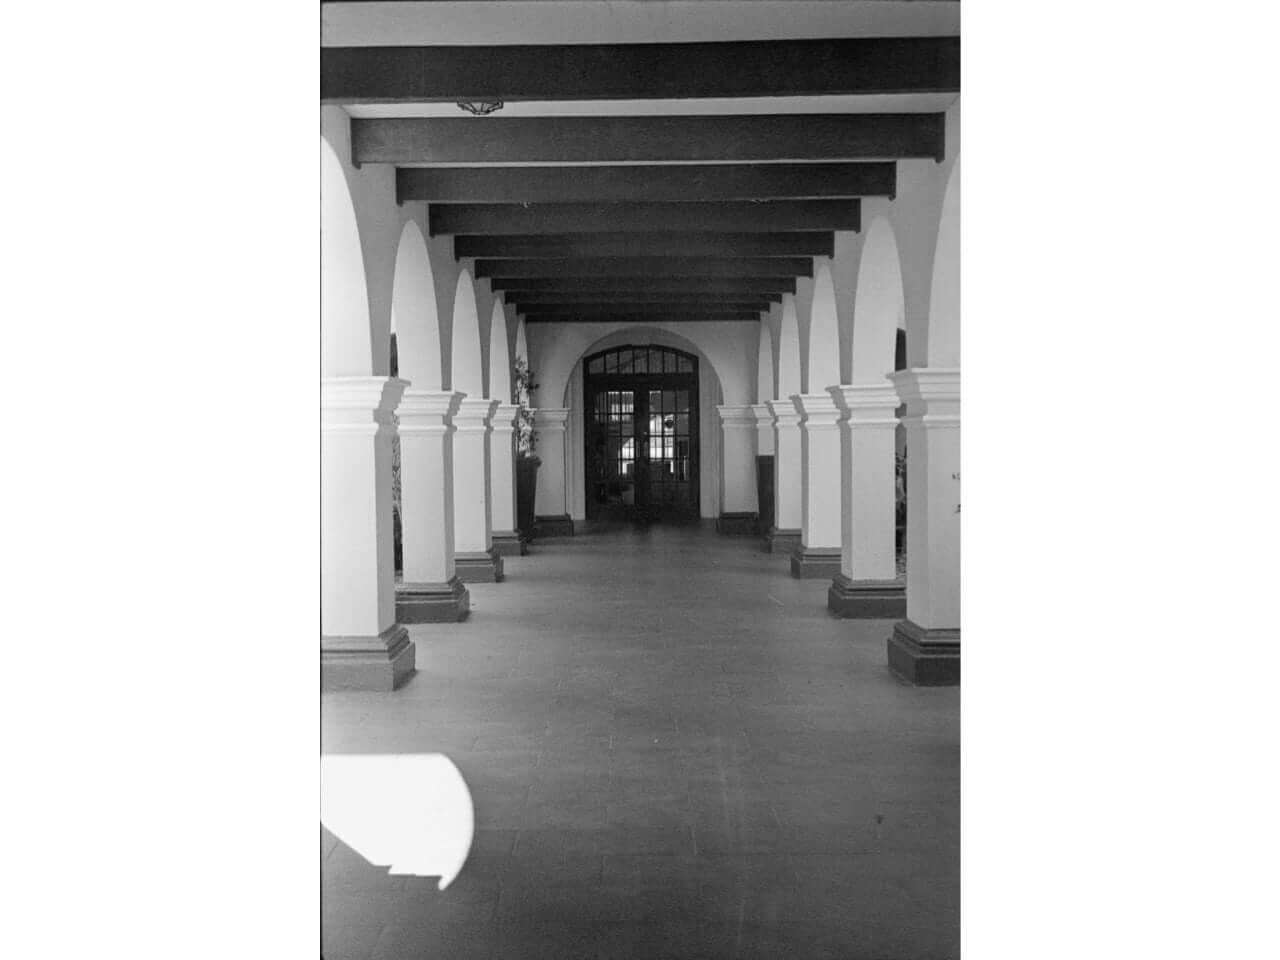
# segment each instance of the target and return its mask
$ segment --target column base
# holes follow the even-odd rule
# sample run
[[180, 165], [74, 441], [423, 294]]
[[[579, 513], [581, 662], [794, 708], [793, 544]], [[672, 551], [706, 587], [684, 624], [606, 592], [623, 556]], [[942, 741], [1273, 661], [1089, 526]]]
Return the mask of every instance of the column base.
[[465, 583], [495, 583], [502, 582], [504, 578], [503, 559], [492, 546], [489, 550], [481, 552], [461, 552], [455, 554], [455, 567], [458, 579]]
[[960, 684], [960, 629], [928, 629], [920, 627], [907, 618], [895, 624], [893, 634], [887, 642], [888, 665], [895, 676], [912, 685], [927, 686], [952, 686]]
[[520, 535], [517, 531], [499, 531], [492, 534], [493, 548], [499, 556], [510, 556], [523, 555], [527, 551], [522, 542]]
[[841, 548], [811, 548], [801, 544], [791, 553], [790, 564], [792, 577], [802, 579], [832, 579], [840, 574], [841, 556]]
[[906, 600], [905, 583], [897, 580], [854, 580], [840, 573], [834, 577], [828, 592], [828, 609], [835, 617], [855, 619], [901, 619], [906, 617]]
[[377, 636], [321, 636], [321, 691], [360, 691], [389, 692], [400, 686], [415, 670], [415, 647], [405, 627], [397, 622]]
[[574, 522], [569, 514], [552, 516], [536, 516], [534, 534], [535, 538], [574, 536]]
[[719, 534], [734, 536], [747, 536], [756, 535], [758, 531], [758, 515], [753, 512], [722, 512], [716, 522], [716, 530]]
[[399, 623], [457, 622], [465, 620], [469, 613], [469, 592], [456, 575], [448, 583], [397, 583], [396, 588], [396, 616]]
[[801, 546], [801, 539], [802, 533], [800, 529], [770, 527], [764, 538], [765, 552], [791, 554]]

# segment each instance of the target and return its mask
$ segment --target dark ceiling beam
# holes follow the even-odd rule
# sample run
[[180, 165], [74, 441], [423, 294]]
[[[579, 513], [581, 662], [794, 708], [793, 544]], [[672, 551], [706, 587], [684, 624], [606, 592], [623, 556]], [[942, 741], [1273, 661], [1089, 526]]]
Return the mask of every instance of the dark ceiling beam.
[[758, 257], [834, 256], [834, 233], [817, 231], [784, 233], [611, 233], [556, 235], [482, 236], [455, 236], [454, 251], [456, 258], [543, 258], [668, 256]]
[[699, 276], [638, 278], [634, 275], [616, 276], [609, 275], [574, 277], [552, 276], [530, 277], [496, 277], [491, 279], [491, 288], [496, 291], [571, 291], [579, 293], [641, 289], [650, 292], [676, 293], [727, 294], [736, 295], [741, 292], [773, 294], [796, 293], [796, 282], [794, 276], [779, 276], [776, 272], [766, 275], [732, 278]]
[[695, 302], [691, 303], [675, 302], [652, 303], [640, 301], [636, 302], [535, 304], [517, 303], [516, 307], [519, 312], [526, 314], [618, 315], [688, 313], [692, 314], [715, 313], [753, 312], [758, 314], [770, 308], [767, 303], [746, 301], [742, 302], [726, 301], [715, 303]]
[[397, 202], [424, 201], [431, 203], [520, 203], [619, 202], [623, 201], [674, 202], [767, 199], [810, 199], [896, 195], [896, 164], [892, 162], [853, 163], [644, 165], [560, 167], [474, 167], [396, 168]]
[[739, 311], [718, 313], [674, 313], [661, 315], [645, 314], [586, 314], [576, 313], [554, 314], [536, 313], [524, 314], [527, 323], [571, 322], [576, 323], [635, 323], [640, 324], [651, 323], [657, 320], [676, 322], [759, 321], [761, 316], [754, 312]]
[[352, 159], [354, 163], [502, 165], [532, 163], [740, 162], [885, 160], [916, 157], [944, 159], [944, 115], [940, 113], [909, 114], [793, 114], [738, 116], [614, 116], [406, 118], [352, 118]]
[[624, 277], [702, 277], [737, 278], [781, 275], [809, 277], [813, 275], [812, 259], [806, 258], [737, 258], [647, 257], [640, 258], [514, 259], [481, 259], [475, 261], [475, 277], [480, 278]]
[[735, 302], [748, 302], [765, 304], [761, 309], [768, 309], [768, 304], [781, 302], [781, 293], [755, 291], [740, 289], [715, 293], [705, 293], [690, 291], [666, 291], [641, 288], [633, 282], [630, 288], [621, 288], [610, 290], [583, 292], [576, 287], [573, 280], [565, 280], [565, 288], [553, 290], [508, 289], [499, 291], [506, 302], [521, 304], [594, 303], [644, 302], [648, 303], [715, 304]]
[[633, 44], [376, 47], [327, 47], [321, 49], [321, 100], [328, 103], [564, 100], [612, 100], [883, 94], [922, 94], [960, 91], [960, 37], [919, 37]]
[[448, 234], [490, 235], [692, 231], [697, 232], [751, 232], [860, 230], [860, 199], [792, 200], [745, 202], [526, 204], [433, 204], [428, 207], [428, 227], [431, 235]]

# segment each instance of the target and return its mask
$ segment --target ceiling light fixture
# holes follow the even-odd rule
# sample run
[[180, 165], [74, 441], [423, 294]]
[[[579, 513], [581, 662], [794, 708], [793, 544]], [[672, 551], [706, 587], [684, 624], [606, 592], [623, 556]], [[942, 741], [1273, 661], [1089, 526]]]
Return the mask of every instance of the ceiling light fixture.
[[464, 102], [458, 102], [457, 105], [462, 109], [476, 116], [486, 116], [495, 112], [504, 106], [504, 102], [500, 100], [480, 100], [482, 101]]

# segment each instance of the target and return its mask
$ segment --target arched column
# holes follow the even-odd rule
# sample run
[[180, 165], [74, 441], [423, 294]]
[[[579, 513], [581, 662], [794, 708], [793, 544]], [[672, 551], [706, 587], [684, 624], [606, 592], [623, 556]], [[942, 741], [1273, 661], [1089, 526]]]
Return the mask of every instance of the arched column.
[[836, 264], [839, 286], [853, 291], [853, 311], [848, 362], [850, 383], [830, 389], [840, 408], [842, 480], [841, 503], [842, 548], [840, 569], [828, 592], [828, 610], [841, 617], [894, 619], [906, 615], [906, 586], [897, 576], [895, 541], [896, 498], [895, 481], [895, 437], [898, 397], [888, 377], [894, 368], [896, 334], [904, 314], [904, 297], [898, 248], [891, 223], [883, 214], [870, 222], [859, 256], [855, 260], [856, 245], [837, 243]]
[[500, 296], [495, 299], [490, 320], [489, 375], [489, 399], [497, 401], [489, 441], [490, 459], [491, 546], [500, 555], [518, 555], [521, 551], [521, 540], [516, 528], [515, 451], [515, 420], [517, 407], [513, 402], [506, 316], [503, 300]]
[[452, 330], [452, 385], [455, 391], [464, 394], [452, 419], [455, 429], [453, 459], [455, 538], [455, 564], [459, 578], [465, 582], [502, 582], [504, 575], [502, 558], [493, 548], [489, 493], [491, 420], [499, 401], [485, 398], [479, 323], [475, 291], [469, 269], [459, 274], [455, 296]]
[[396, 260], [392, 304], [392, 323], [397, 336], [399, 368], [411, 385], [405, 390], [398, 412], [399, 418], [403, 578], [396, 586], [396, 617], [401, 623], [448, 622], [463, 620], [469, 612], [469, 593], [456, 574], [455, 561], [452, 460], [453, 432], [451, 421], [462, 395], [442, 389], [442, 359], [436, 297], [427, 245], [418, 225], [410, 220], [403, 229]]
[[818, 258], [815, 262], [815, 273], [810, 310], [808, 349], [808, 390], [791, 398], [800, 417], [801, 445], [801, 542], [791, 555], [791, 574], [796, 578], [829, 579], [839, 573], [841, 546], [841, 457], [838, 407], [828, 388], [839, 383], [839, 338], [834, 285], [829, 258]]
[[556, 408], [539, 407], [534, 412], [537, 453], [546, 469], [540, 470], [535, 496], [535, 519], [538, 536], [573, 536], [573, 521], [570, 515], [566, 479], [569, 469], [566, 440], [566, 429], [570, 412], [568, 407]]
[[799, 328], [795, 300], [791, 294], [783, 294], [779, 336], [776, 396], [767, 402], [773, 422], [775, 455], [774, 468], [774, 523], [765, 538], [766, 549], [772, 552], [790, 554], [800, 545], [802, 516], [801, 490], [802, 453], [799, 425], [800, 417], [791, 398], [801, 393]]
[[367, 281], [357, 219], [343, 166], [330, 145], [321, 139], [322, 210], [321, 251], [322, 285], [321, 316], [322, 371], [321, 402], [321, 677], [323, 689], [392, 690], [414, 671], [415, 653], [406, 629], [395, 620], [392, 496], [393, 414], [406, 382], [374, 375]]
[[903, 419], [907, 435], [907, 618], [897, 623], [888, 644], [888, 664], [896, 674], [917, 685], [958, 684], [960, 676], [960, 398], [959, 312], [960, 304], [960, 163], [957, 157], [945, 191], [933, 264], [927, 347], [928, 366], [900, 371], [891, 378], [906, 409]]

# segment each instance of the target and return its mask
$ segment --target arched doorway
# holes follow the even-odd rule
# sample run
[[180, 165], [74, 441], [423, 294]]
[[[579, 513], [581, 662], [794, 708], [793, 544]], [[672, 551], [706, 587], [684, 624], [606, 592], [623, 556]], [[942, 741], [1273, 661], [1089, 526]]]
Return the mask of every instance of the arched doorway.
[[587, 357], [583, 363], [585, 427], [584, 432], [586, 515], [592, 521], [630, 520], [641, 522], [696, 522], [699, 516], [698, 357], [676, 349], [651, 344], [614, 347]]

